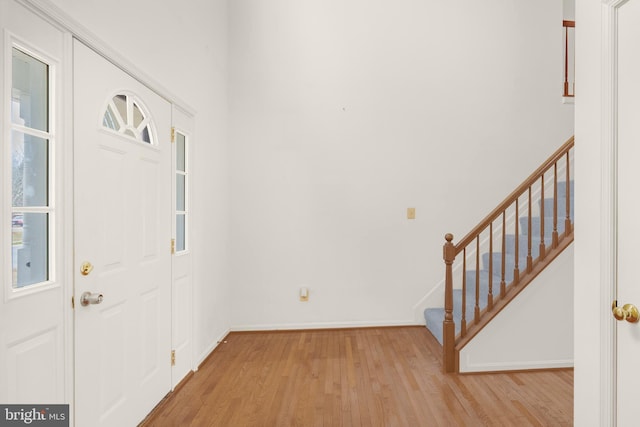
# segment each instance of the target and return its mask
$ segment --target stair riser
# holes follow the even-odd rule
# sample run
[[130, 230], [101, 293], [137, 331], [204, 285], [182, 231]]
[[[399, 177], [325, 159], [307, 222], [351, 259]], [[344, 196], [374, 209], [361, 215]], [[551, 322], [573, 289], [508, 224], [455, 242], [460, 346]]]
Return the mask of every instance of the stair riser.
[[[559, 220], [566, 218], [566, 198], [562, 197], [558, 197], [557, 208], [557, 215]], [[553, 198], [544, 198], [544, 207], [545, 217], [553, 217], [553, 210], [554, 204]], [[574, 208], [573, 197], [570, 200], [570, 218], [574, 217], [573, 216]]]
[[[505, 278], [507, 281], [511, 281], [513, 277], [513, 272], [515, 268], [515, 263], [514, 254], [505, 254]], [[493, 253], [493, 275], [496, 276], [501, 277], [502, 271], [502, 253]], [[519, 270], [526, 268], [527, 253], [525, 249], [519, 253], [518, 266]], [[488, 271], [489, 269], [489, 253], [482, 254], [482, 269]], [[534, 260], [538, 255], [539, 247], [535, 245], [535, 251], [532, 246], [532, 256]]]
[[[560, 198], [565, 198], [566, 200], [566, 181], [560, 181], [562, 182], [558, 182], [558, 187], [557, 196]], [[574, 181], [572, 180], [571, 179], [569, 187], [570, 191], [570, 198], [573, 199], [573, 195], [575, 194], [574, 189]]]
[[[553, 215], [548, 217], [545, 217], [544, 222], [545, 239], [551, 237], [553, 232], [554, 226], [554, 219]], [[532, 237], [536, 236], [539, 237], [541, 228], [541, 222], [539, 217], [532, 217], [531, 220], [531, 231]], [[528, 235], [528, 217], [520, 217], [520, 231], [524, 237]], [[557, 228], [558, 234], [564, 233], [565, 225], [565, 218], [558, 218], [557, 223]]]
[[[427, 308], [424, 313], [427, 327], [442, 345], [442, 326], [445, 313], [444, 308]], [[461, 291], [456, 292], [454, 290], [454, 310], [453, 310], [455, 326], [455, 332], [457, 336], [460, 333], [462, 320], [461, 301]], [[469, 324], [474, 321], [475, 305], [475, 298], [473, 297], [467, 296], [466, 307], [466, 322]], [[483, 310], [487, 305], [487, 299], [486, 294], [481, 296], [479, 303], [480, 310]]]
[[[528, 254], [528, 249], [529, 243], [527, 235], [520, 235], [518, 239], [518, 244], [519, 252], [518, 254], [520, 258], [526, 258]], [[505, 235], [506, 250], [506, 254], [513, 257], [515, 254], [515, 235]], [[534, 259], [538, 256], [539, 252], [539, 247], [541, 239], [539, 235], [531, 235], [531, 255]], [[551, 244], [551, 236], [545, 237], [545, 245]]]
[[[495, 252], [491, 255], [487, 253], [481, 253], [481, 271], [475, 271], [475, 261], [469, 259], [467, 266], [473, 268], [465, 272], [466, 288], [465, 313], [467, 325], [474, 321], [476, 298], [476, 276], [479, 275], [478, 286], [479, 299], [478, 304], [480, 310], [486, 309], [489, 289], [489, 262], [492, 258], [492, 295], [499, 295], [502, 271], [502, 252]], [[528, 229], [529, 217], [519, 217], [518, 260], [519, 271], [524, 273], [530, 244], [532, 258], [536, 259], [539, 254], [541, 221], [539, 217], [532, 217], [531, 222], [531, 242], [529, 242]], [[444, 308], [428, 308], [424, 313], [427, 327], [442, 345], [442, 328], [444, 317]], [[505, 275], [504, 279], [507, 284], [511, 283], [514, 275], [516, 238], [513, 234], [505, 235]], [[566, 182], [559, 182], [557, 190], [557, 230], [560, 237], [564, 233], [566, 212]], [[544, 203], [545, 231], [544, 240], [546, 246], [550, 246], [552, 242], [554, 215], [554, 202], [552, 198], [545, 198]], [[455, 289], [453, 293], [453, 311], [456, 336], [460, 333], [462, 313], [462, 289]], [[573, 223], [574, 216], [574, 182], [570, 180], [570, 218]], [[494, 249], [502, 250], [501, 245], [494, 242]], [[455, 280], [460, 280], [459, 275]]]

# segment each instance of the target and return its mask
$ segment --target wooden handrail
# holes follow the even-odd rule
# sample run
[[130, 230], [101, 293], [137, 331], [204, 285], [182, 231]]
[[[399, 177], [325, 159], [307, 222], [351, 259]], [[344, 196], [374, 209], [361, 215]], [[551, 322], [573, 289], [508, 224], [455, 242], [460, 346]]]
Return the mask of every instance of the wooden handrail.
[[[457, 372], [459, 351], [483, 327], [573, 240], [573, 225], [571, 219], [570, 192], [570, 151], [576, 145], [572, 136], [545, 161], [502, 202], [461, 240], [457, 244], [453, 243], [454, 236], [449, 233], [445, 236], [446, 243], [443, 248], [443, 257], [446, 266], [445, 277], [445, 314], [443, 322], [443, 367], [445, 372]], [[456, 338], [455, 328], [453, 292], [454, 287], [453, 267], [457, 254], [464, 253], [463, 258], [462, 292], [463, 296], [460, 336]], [[475, 241], [475, 301], [473, 322], [470, 326], [466, 318], [467, 272], [467, 247]], [[506, 236], [507, 223], [506, 218], [507, 210], [513, 207], [515, 211], [514, 262], [514, 272], [508, 284], [506, 278], [507, 251]], [[565, 230], [561, 237], [558, 232], [558, 184], [558, 161], [566, 160], [566, 179], [564, 188], [566, 201]], [[526, 230], [527, 236], [526, 270], [520, 272], [519, 261], [519, 201], [522, 196], [527, 198]], [[486, 297], [486, 308], [480, 309], [480, 236], [488, 230], [488, 266], [485, 266], [488, 282], [488, 292], [481, 297]], [[532, 253], [532, 188], [539, 182], [540, 195], [536, 196], [540, 209], [540, 240], [537, 257], [534, 261]], [[553, 167], [553, 204], [549, 207], [553, 209], [550, 247], [546, 247], [545, 220], [545, 176]], [[501, 243], [499, 251], [501, 265], [499, 273], [500, 286], [498, 295], [494, 294], [494, 246], [493, 242], [494, 224], [498, 219], [501, 224]]]
[[567, 154], [570, 149], [574, 147], [574, 137], [572, 136], [550, 157], [538, 168], [488, 215], [461, 240], [455, 246], [455, 255], [457, 255], [476, 238], [476, 236], [489, 226], [490, 223], [497, 218], [523, 194], [548, 170], [558, 161]]

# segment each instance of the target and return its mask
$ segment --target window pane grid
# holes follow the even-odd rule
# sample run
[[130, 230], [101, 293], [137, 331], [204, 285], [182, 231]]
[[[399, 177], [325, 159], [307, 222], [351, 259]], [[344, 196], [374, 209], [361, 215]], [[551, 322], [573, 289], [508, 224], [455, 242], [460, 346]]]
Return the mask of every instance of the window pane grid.
[[187, 231], [189, 226], [189, 217], [188, 212], [189, 208], [189, 185], [188, 170], [187, 147], [187, 139], [185, 135], [176, 131], [176, 147], [175, 170], [176, 175], [175, 208], [176, 221], [175, 225], [176, 229], [176, 253], [187, 251], [188, 247]]
[[44, 139], [52, 139], [52, 133], [38, 130], [21, 125], [13, 123], [11, 126], [12, 131], [19, 132], [27, 135]]
[[51, 281], [50, 267], [53, 262], [50, 258], [53, 238], [52, 230], [54, 211], [51, 198], [53, 188], [52, 163], [53, 135], [50, 130], [51, 117], [50, 104], [50, 66], [13, 46], [13, 54], [11, 104], [11, 166], [12, 170], [11, 183], [12, 192], [11, 215], [11, 244], [12, 286], [14, 290]]

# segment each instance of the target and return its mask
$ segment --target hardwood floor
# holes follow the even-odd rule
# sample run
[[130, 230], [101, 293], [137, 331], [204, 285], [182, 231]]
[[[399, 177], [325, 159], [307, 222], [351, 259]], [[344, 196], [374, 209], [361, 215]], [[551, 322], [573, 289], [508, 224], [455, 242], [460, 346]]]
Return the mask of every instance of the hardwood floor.
[[441, 372], [441, 347], [425, 327], [400, 327], [335, 330], [231, 333], [180, 390], [166, 398], [142, 425], [147, 426], [269, 426], [385, 426], [571, 426], [573, 419], [573, 373], [572, 369], [494, 374], [446, 375]]

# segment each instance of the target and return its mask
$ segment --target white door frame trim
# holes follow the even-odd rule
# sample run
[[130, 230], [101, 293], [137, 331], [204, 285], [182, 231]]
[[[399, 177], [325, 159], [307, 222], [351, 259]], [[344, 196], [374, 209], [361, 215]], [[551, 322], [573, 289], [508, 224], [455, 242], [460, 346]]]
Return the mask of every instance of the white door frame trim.
[[170, 103], [175, 105], [192, 117], [197, 112], [178, 96], [170, 91], [149, 75], [141, 70], [135, 65], [105, 43], [80, 23], [74, 19], [48, 0], [15, 0], [46, 20], [70, 33], [74, 37], [89, 47], [101, 56], [137, 80], [144, 85], [164, 98]]
[[617, 92], [618, 82], [618, 44], [617, 37], [618, 9], [629, 0], [602, 0], [602, 138], [601, 148], [602, 170], [601, 207], [601, 272], [600, 355], [601, 425], [617, 425], [616, 372], [616, 325], [612, 319], [610, 303], [617, 298], [617, 233], [618, 229], [617, 218], [617, 164], [618, 142], [617, 126], [618, 120], [618, 96]]
[[[63, 169], [62, 183], [57, 184], [63, 187], [58, 190], [65, 196], [62, 208], [62, 236], [64, 243], [62, 256], [63, 260], [62, 265], [65, 281], [63, 296], [65, 302], [64, 309], [65, 380], [65, 396], [70, 405], [70, 425], [75, 426], [75, 367], [74, 314], [71, 302], [74, 294], [74, 235], [73, 230], [74, 221], [73, 184], [74, 180], [73, 155], [73, 143], [68, 144], [62, 144], [62, 159], [58, 159], [58, 163]], [[66, 70], [72, 70], [73, 62], [72, 54], [73, 50], [73, 36], [67, 32], [64, 37], [64, 51], [62, 81], [62, 87], [63, 105], [61, 114], [67, 117], [73, 117], [73, 102], [72, 98], [73, 74]], [[63, 120], [64, 134], [67, 141], [73, 141], [73, 120]]]

